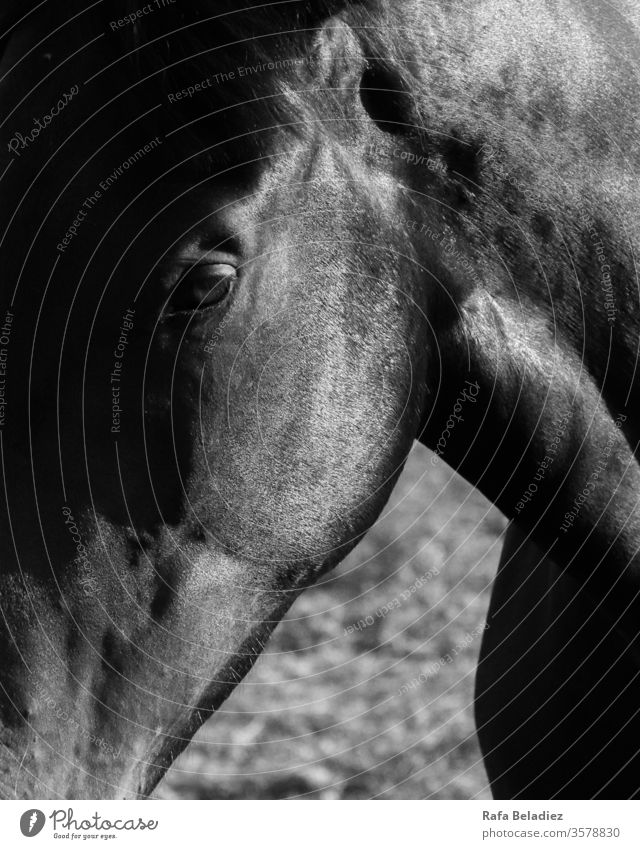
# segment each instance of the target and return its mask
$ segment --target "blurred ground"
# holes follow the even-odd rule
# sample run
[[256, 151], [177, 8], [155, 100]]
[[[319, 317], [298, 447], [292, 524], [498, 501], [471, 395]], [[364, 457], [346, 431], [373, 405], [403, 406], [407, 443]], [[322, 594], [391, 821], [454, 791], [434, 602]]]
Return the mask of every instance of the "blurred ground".
[[353, 799], [490, 798], [474, 730], [472, 708], [473, 678], [488, 601], [489, 586], [496, 569], [505, 521], [499, 512], [441, 462], [431, 463], [432, 454], [417, 444], [383, 517], [348, 559], [322, 583], [303, 594], [277, 630], [264, 655], [212, 721], [205, 725], [156, 791], [159, 798], [216, 799], [271, 799], [282, 798]]

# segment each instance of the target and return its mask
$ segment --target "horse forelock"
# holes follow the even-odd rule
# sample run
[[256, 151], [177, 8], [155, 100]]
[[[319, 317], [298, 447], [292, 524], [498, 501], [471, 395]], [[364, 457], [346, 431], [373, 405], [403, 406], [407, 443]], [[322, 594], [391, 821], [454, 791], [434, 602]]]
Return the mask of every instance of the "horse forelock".
[[[154, 79], [156, 88], [178, 121], [182, 116], [194, 122], [193, 131], [207, 136], [197, 125], [197, 118], [217, 117], [234, 123], [233, 110], [245, 103], [275, 125], [301, 126], [309, 112], [308, 98], [300, 95], [313, 81], [313, 42], [320, 24], [346, 4], [334, 2], [293, 3], [269, 5], [268, 9], [239, 7], [235, 2], [201, 2], [181, 3], [179, 10], [167, 9], [164, 15], [143, 19], [134, 26], [120, 29], [114, 35], [114, 44], [123, 54], [122, 72], [132, 78], [142, 75]], [[113, 17], [124, 16], [136, 10], [137, 0], [123, 0], [108, 14]], [[191, 87], [198, 87], [196, 94], [175, 98], [176, 94]]]
[[[215, 137], [217, 128], [224, 122], [224, 139], [232, 138], [235, 131], [258, 135], [268, 128], [262, 147], [281, 145], [283, 135], [308, 137], [319, 132], [331, 133], [331, 119], [322, 126], [322, 119], [341, 115], [341, 96], [349, 86], [357, 88], [364, 68], [381, 64], [394, 65], [395, 77], [389, 87], [399, 84], [405, 91], [416, 91], [414, 52], [405, 26], [394, 26], [392, 20], [395, 10], [381, 0], [297, 2], [276, 3], [265, 8], [239, 7], [237, 3], [200, 0], [167, 10], [165, 15], [142, 18], [135, 26], [118, 29], [113, 36], [114, 50], [120, 54], [120, 73], [136, 84], [140, 78], [149, 80], [155, 93], [164, 103], [164, 118], [180, 129], [185, 140], [193, 137], [205, 143]], [[136, 0], [122, 0], [108, 15], [128, 15], [136, 5]], [[147, 97], [141, 87], [140, 98]]]

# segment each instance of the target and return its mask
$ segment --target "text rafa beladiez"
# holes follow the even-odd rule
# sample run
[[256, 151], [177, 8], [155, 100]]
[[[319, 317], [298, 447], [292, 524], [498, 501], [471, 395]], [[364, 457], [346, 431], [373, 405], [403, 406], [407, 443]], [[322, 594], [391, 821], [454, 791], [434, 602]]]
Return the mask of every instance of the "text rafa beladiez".
[[502, 811], [493, 811], [483, 810], [483, 820], [489, 820], [493, 821], [498, 820], [502, 821], [541, 820], [550, 821], [548, 820], [563, 821], [563, 814], [552, 812], [546, 810], [540, 811], [514, 811], [510, 812]]

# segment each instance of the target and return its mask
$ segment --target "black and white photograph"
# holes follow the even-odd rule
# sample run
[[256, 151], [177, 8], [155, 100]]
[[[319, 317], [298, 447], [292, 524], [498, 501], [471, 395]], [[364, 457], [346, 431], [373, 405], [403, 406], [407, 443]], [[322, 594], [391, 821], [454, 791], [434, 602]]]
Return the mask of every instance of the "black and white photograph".
[[312, 842], [543, 847], [558, 840], [619, 848], [638, 845], [640, 826], [632, 800], [640, 798], [640, 34], [639, 0], [0, 0], [0, 819], [0, 844], [117, 839], [120, 846], [298, 845], [308, 829]]

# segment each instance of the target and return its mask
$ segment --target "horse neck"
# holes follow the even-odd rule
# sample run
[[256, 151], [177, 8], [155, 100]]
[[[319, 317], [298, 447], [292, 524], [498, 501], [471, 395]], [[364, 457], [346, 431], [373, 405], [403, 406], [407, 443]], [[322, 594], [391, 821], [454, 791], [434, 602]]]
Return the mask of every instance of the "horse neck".
[[[427, 420], [423, 440], [442, 455], [545, 548], [553, 547], [557, 561], [591, 582], [617, 616], [640, 587], [636, 551], [640, 522], [635, 505], [640, 479], [635, 453], [640, 427], [631, 412], [640, 401], [635, 369], [640, 303], [635, 278], [634, 253], [640, 246], [635, 180], [626, 179], [630, 166], [638, 167], [639, 122], [634, 110], [625, 109], [625, 62], [637, 61], [639, 40], [631, 26], [607, 13], [599, 26], [592, 5], [533, 3], [509, 16], [494, 14], [493, 4], [477, 3], [457, 30], [445, 12], [424, 73], [429, 75], [424, 95], [425, 127], [437, 116], [463, 140], [463, 156], [458, 156], [459, 195], [432, 210], [435, 222], [448, 214], [450, 253], [431, 234], [427, 250], [436, 259], [427, 265], [449, 289], [432, 320], [440, 328], [427, 381], [436, 403]], [[613, 57], [607, 39], [614, 35], [625, 61]], [[476, 386], [477, 398], [464, 397], [465, 380]], [[523, 504], [523, 495], [534, 485], [537, 493]], [[439, 143], [445, 160], [449, 150], [445, 141]], [[606, 306], [613, 292], [613, 310]]]
[[[559, 331], [541, 308], [477, 293], [461, 308], [461, 322], [440, 340], [444, 366], [438, 377], [444, 389], [431, 413], [422, 440], [438, 452], [438, 439], [442, 440], [444, 458], [476, 486], [560, 565], [588, 584], [629, 639], [636, 637], [640, 605], [631, 602], [640, 591], [640, 559], [637, 552], [640, 535], [640, 512], [637, 507], [640, 473], [635, 453], [638, 426], [621, 388], [626, 381], [602, 379], [602, 370], [588, 367], [578, 341]], [[619, 377], [622, 370], [631, 385], [633, 375], [620, 359], [613, 356], [610, 369]]]

